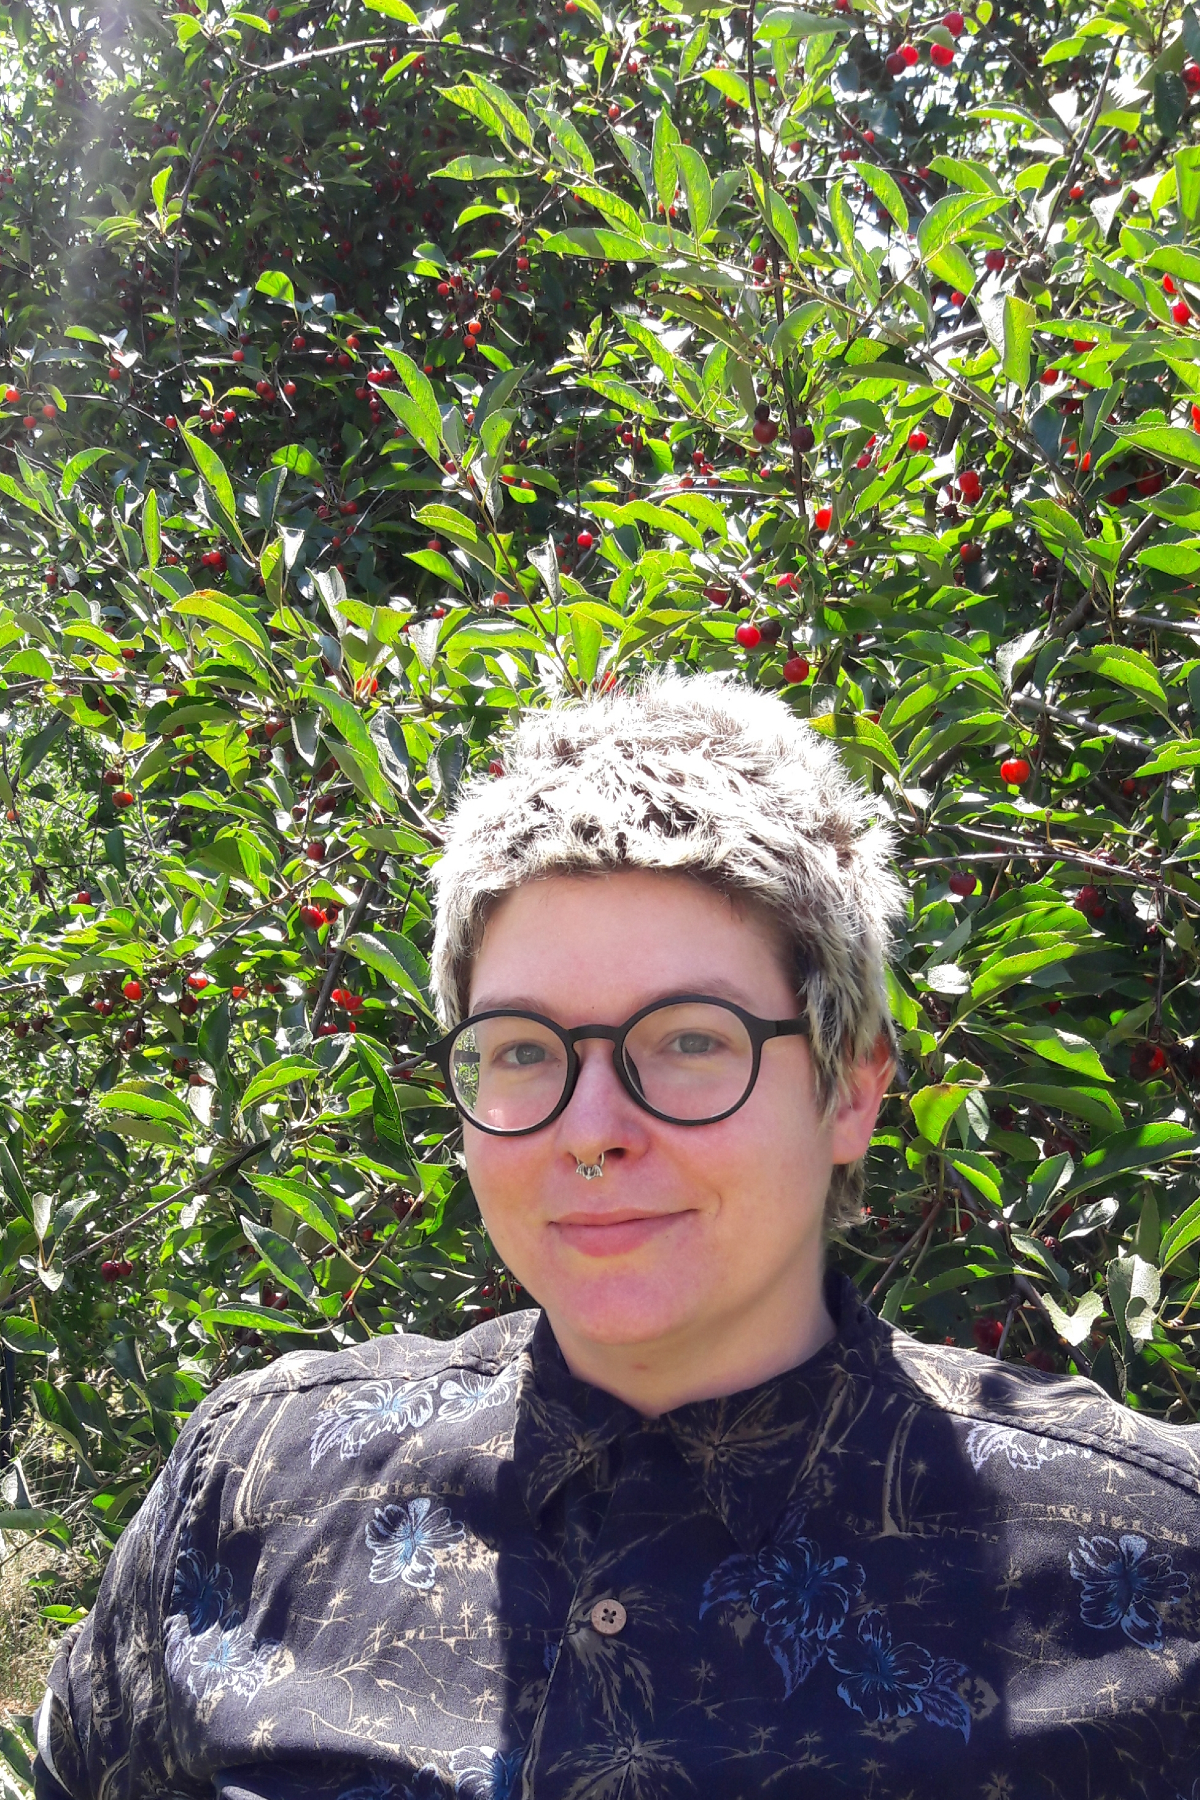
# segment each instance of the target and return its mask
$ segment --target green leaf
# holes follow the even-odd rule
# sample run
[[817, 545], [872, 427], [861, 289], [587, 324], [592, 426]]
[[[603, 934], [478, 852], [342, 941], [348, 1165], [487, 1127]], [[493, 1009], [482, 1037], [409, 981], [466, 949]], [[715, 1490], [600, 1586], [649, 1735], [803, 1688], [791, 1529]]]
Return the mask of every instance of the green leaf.
[[411, 940], [396, 932], [379, 929], [370, 934], [358, 933], [346, 939], [346, 948], [361, 961], [382, 973], [393, 987], [415, 999], [427, 1016], [433, 1017], [433, 1008], [429, 993], [429, 970], [424, 958]]
[[1191, 1246], [1200, 1236], [1200, 1198], [1191, 1203], [1164, 1233], [1159, 1248], [1158, 1266], [1165, 1271], [1175, 1259]]
[[1089, 1336], [1093, 1328], [1104, 1313], [1104, 1304], [1100, 1295], [1093, 1292], [1085, 1295], [1079, 1300], [1073, 1311], [1069, 1315], [1048, 1293], [1041, 1296], [1044, 1305], [1059, 1336], [1070, 1345], [1080, 1347]]
[[936, 201], [920, 221], [917, 230], [917, 246], [922, 259], [928, 263], [934, 257], [969, 234], [974, 227], [1009, 203], [1006, 195], [949, 194]]
[[147, 562], [150, 568], [156, 568], [159, 562], [161, 553], [161, 537], [159, 521], [159, 508], [156, 490], [150, 488], [147, 492], [143, 508], [142, 523], [142, 533]]
[[102, 1112], [114, 1111], [179, 1127], [190, 1133], [194, 1125], [194, 1119], [183, 1101], [169, 1089], [149, 1080], [135, 1080], [126, 1082], [98, 1096], [96, 1102]]
[[1139, 449], [1160, 460], [1192, 469], [1200, 469], [1200, 437], [1182, 427], [1168, 425], [1128, 426], [1114, 424], [1113, 429], [1123, 445]]
[[271, 459], [273, 464], [282, 466], [298, 474], [319, 481], [323, 476], [322, 466], [315, 456], [303, 445], [288, 445], [280, 448], [274, 452]]
[[602, 228], [594, 229], [573, 229], [552, 234], [543, 243], [543, 251], [603, 261], [617, 260], [656, 263], [663, 260], [663, 253], [620, 233]]
[[282, 1205], [292, 1212], [306, 1225], [334, 1247], [338, 1244], [340, 1234], [338, 1217], [327, 1197], [312, 1185], [291, 1177], [264, 1176], [253, 1172], [249, 1178], [253, 1186], [268, 1198]]
[[399, 1146], [406, 1146], [402, 1112], [383, 1062], [374, 1046], [361, 1036], [355, 1039], [355, 1052], [361, 1069], [371, 1082], [374, 1094], [373, 1123], [376, 1134]]
[[1032, 337], [1037, 321], [1036, 309], [1018, 295], [1005, 295], [1002, 312], [1002, 367], [1007, 377], [1023, 390], [1028, 387], [1030, 378]]
[[1130, 1128], [1114, 1133], [1083, 1159], [1063, 1193], [1064, 1199], [1085, 1191], [1103, 1186], [1118, 1176], [1158, 1166], [1179, 1156], [1190, 1155], [1200, 1144], [1200, 1135], [1175, 1122], [1164, 1121]]
[[520, 178], [524, 172], [514, 165], [494, 158], [466, 155], [453, 158], [450, 162], [431, 172], [437, 178], [461, 181], [476, 181], [492, 177]]
[[247, 608], [219, 590], [200, 590], [174, 601], [169, 610], [181, 615], [202, 619], [217, 628], [218, 633], [235, 639], [263, 652], [268, 659], [272, 655], [272, 644], [266, 629]]
[[678, 174], [676, 149], [680, 138], [666, 106], [662, 106], [655, 117], [652, 144], [652, 165], [659, 204], [665, 215], [674, 203]]
[[409, 25], [419, 25], [418, 16], [404, 0], [363, 0], [363, 4], [372, 10]]
[[257, 280], [255, 291], [290, 305], [295, 304], [295, 293], [292, 281], [284, 272], [277, 270], [266, 270]]
[[900, 775], [900, 764], [891, 739], [880, 725], [863, 714], [843, 713], [826, 713], [812, 717], [810, 721], [812, 727], [843, 745], [851, 746], [877, 767], [896, 777]]
[[1088, 652], [1078, 654], [1070, 659], [1072, 666], [1088, 670], [1115, 682], [1145, 699], [1165, 715], [1168, 710], [1167, 698], [1154, 664], [1146, 655], [1130, 647], [1118, 645], [1101, 645]]
[[298, 1056], [287, 1056], [269, 1065], [254, 1076], [241, 1096], [240, 1110], [244, 1112], [260, 1104], [266, 1099], [278, 1094], [294, 1083], [309, 1081], [320, 1074], [319, 1066], [306, 1058]]
[[74, 454], [64, 467], [60, 479], [60, 491], [64, 499], [69, 497], [81, 476], [90, 468], [115, 452], [105, 447], [93, 446]]
[[394, 794], [382, 771], [377, 750], [359, 709], [346, 697], [327, 687], [322, 686], [309, 689], [309, 697], [322, 708], [335, 725], [351, 751], [364, 778], [368, 799], [384, 812], [395, 813], [397, 806]]
[[973, 1007], [1032, 975], [1038, 971], [1068, 958], [1087, 946], [1065, 939], [1060, 943], [1010, 956], [1002, 956], [985, 967], [972, 983], [970, 1003]]
[[206, 493], [217, 522], [250, 554], [238, 521], [235, 495], [232, 484], [219, 456], [203, 439], [185, 429], [181, 429], [181, 434], [192, 460], [204, 483]]
[[1022, 1045], [1044, 1059], [1094, 1079], [1107, 1082], [1113, 1079], [1105, 1069], [1094, 1047], [1085, 1039], [1073, 1033], [1047, 1024], [1018, 1022], [1004, 1024], [998, 1035], [1008, 1041]]
[[269, 1227], [256, 1223], [243, 1213], [239, 1219], [246, 1237], [279, 1280], [288, 1288], [306, 1301], [312, 1300], [317, 1292], [317, 1287], [308, 1265], [289, 1240]]
[[1107, 1286], [1111, 1310], [1116, 1321], [1123, 1342], [1142, 1343], [1152, 1336], [1161, 1290], [1161, 1278], [1156, 1267], [1136, 1254], [1125, 1257], [1119, 1257], [1110, 1262], [1107, 1272]]
[[675, 152], [687, 202], [690, 229], [696, 238], [702, 237], [708, 227], [712, 208], [712, 185], [703, 157], [692, 147], [679, 143]]
[[0, 1339], [7, 1348], [19, 1354], [53, 1354], [58, 1347], [56, 1338], [32, 1320], [19, 1315], [9, 1315], [0, 1320]]
[[909, 228], [909, 216], [907, 207], [901, 191], [894, 178], [883, 168], [861, 161], [857, 166], [857, 173], [882, 202], [902, 233], [907, 233]]
[[937, 1083], [921, 1088], [911, 1096], [911, 1109], [920, 1135], [935, 1146], [942, 1144], [952, 1119], [969, 1091], [966, 1087], [951, 1083]]

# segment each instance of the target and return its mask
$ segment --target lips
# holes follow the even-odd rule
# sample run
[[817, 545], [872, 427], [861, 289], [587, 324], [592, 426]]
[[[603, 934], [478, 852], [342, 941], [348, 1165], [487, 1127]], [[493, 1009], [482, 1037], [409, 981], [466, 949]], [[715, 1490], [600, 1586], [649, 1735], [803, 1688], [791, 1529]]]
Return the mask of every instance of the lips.
[[585, 1256], [602, 1257], [623, 1255], [657, 1241], [674, 1229], [687, 1214], [683, 1212], [640, 1214], [626, 1211], [607, 1213], [575, 1212], [551, 1223], [551, 1228], [565, 1246]]

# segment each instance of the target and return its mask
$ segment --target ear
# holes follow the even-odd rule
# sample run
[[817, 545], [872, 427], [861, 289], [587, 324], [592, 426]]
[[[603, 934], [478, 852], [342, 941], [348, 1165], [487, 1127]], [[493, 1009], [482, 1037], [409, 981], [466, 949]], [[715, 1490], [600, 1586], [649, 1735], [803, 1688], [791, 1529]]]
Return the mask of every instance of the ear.
[[870, 1051], [855, 1063], [850, 1080], [848, 1096], [840, 1105], [831, 1122], [831, 1159], [834, 1164], [847, 1164], [867, 1153], [881, 1103], [896, 1066], [886, 1033], [880, 1033]]

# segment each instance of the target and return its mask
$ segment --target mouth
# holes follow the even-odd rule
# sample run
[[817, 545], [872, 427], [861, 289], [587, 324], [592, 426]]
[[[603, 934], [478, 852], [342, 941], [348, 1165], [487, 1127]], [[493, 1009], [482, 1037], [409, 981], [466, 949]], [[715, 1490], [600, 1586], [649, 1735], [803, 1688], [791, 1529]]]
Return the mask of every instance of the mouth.
[[551, 1222], [551, 1228], [565, 1246], [585, 1256], [600, 1257], [623, 1255], [658, 1240], [674, 1228], [689, 1214], [685, 1211], [646, 1214], [627, 1209], [604, 1212], [575, 1211]]

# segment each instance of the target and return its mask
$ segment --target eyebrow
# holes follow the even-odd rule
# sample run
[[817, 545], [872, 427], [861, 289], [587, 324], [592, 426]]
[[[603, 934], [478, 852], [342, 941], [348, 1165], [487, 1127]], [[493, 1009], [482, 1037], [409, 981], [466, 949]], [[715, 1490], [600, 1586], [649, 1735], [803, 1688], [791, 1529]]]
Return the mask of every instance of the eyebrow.
[[[753, 1013], [755, 1009], [748, 994], [735, 983], [719, 977], [697, 981], [695, 986], [687, 989], [671, 986], [649, 996], [631, 1010], [635, 1013], [645, 1007], [669, 1000], [681, 992], [705, 993], [717, 999], [728, 999]], [[511, 1010], [536, 1013], [544, 1017], [554, 1016], [543, 1004], [532, 997], [518, 994], [501, 997], [484, 996], [472, 1004], [469, 1016], [488, 1011]]]

